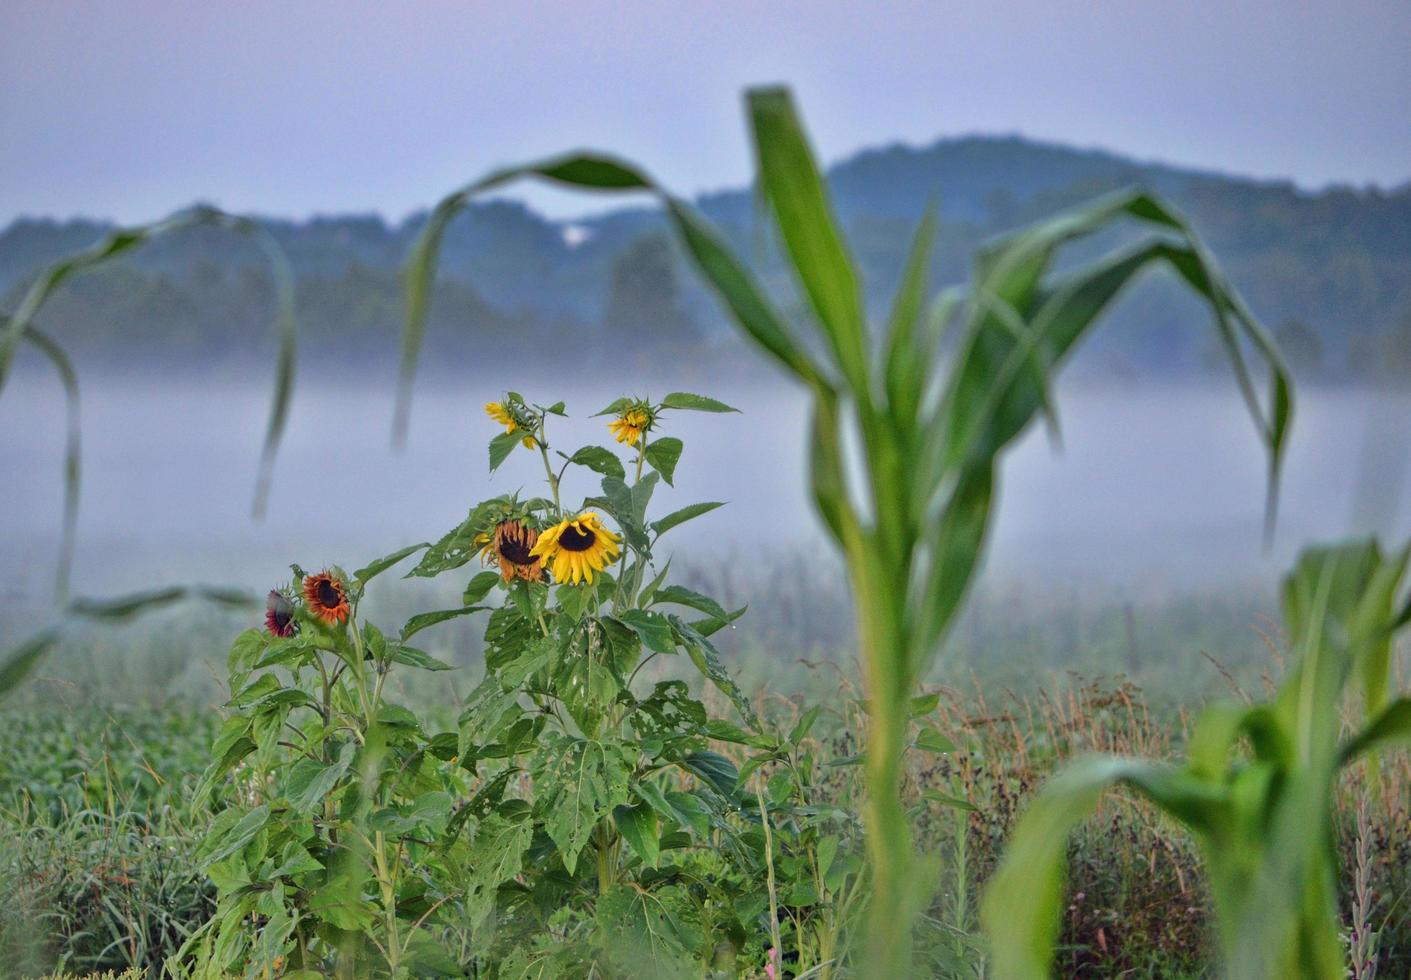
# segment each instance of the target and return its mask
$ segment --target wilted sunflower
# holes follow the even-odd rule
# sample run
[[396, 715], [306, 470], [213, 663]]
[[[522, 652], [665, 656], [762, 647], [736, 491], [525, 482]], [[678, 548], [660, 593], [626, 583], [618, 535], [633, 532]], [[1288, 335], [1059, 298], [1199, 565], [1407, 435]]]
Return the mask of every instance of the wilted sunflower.
[[637, 401], [631, 403], [620, 412], [618, 417], [609, 423], [609, 427], [618, 442], [635, 447], [643, 434], [649, 431], [655, 422], [655, 417], [649, 404], [643, 401]]
[[[506, 435], [528, 428], [515, 415], [505, 402], [487, 402], [484, 407], [487, 414], [493, 421], [506, 427]], [[527, 448], [533, 449], [537, 446], [537, 442], [532, 435], [525, 435], [522, 440], [522, 444]]]
[[341, 581], [326, 570], [317, 574], [308, 576], [304, 579], [303, 592], [308, 611], [329, 624], [346, 622], [350, 614], [350, 607]]
[[295, 606], [293, 600], [281, 590], [271, 590], [268, 594], [265, 620], [268, 631], [276, 637], [288, 637], [297, 633], [298, 625], [295, 615]]
[[543, 573], [543, 564], [531, 554], [539, 536], [537, 531], [518, 520], [508, 519], [498, 522], [492, 534], [477, 535], [476, 543], [483, 543], [482, 558], [485, 563], [498, 565], [503, 581], [508, 582], [516, 576], [526, 581], [540, 581]]
[[592, 512], [586, 512], [543, 531], [529, 553], [549, 566], [556, 581], [577, 583], [583, 581], [592, 584], [595, 572], [600, 572], [617, 557], [620, 551], [618, 535], [603, 526], [597, 514]]

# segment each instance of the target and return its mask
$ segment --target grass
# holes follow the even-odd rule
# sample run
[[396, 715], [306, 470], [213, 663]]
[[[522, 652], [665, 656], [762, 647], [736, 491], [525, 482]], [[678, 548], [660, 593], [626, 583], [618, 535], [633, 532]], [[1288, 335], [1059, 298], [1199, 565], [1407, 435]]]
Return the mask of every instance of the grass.
[[[187, 860], [210, 816], [188, 802], [220, 719], [204, 708], [221, 697], [200, 661], [229, 623], [174, 616], [122, 631], [81, 638], [46, 663], [35, 683], [0, 710], [0, 884], [9, 898], [0, 917], [0, 957], [20, 977], [60, 966], [71, 973], [156, 967], [212, 909], [211, 891]], [[979, 894], [1015, 821], [1037, 788], [1061, 761], [1092, 750], [1168, 759], [1178, 755], [1192, 710], [1211, 694], [1257, 697], [1278, 672], [1279, 635], [1261, 639], [1260, 598], [1251, 594], [1134, 604], [1143, 650], [1130, 678], [1123, 598], [1089, 605], [1000, 587], [983, 594], [955, 635], [951, 670], [929, 688], [940, 696], [932, 721], [956, 746], [955, 753], [914, 756], [902, 785], [920, 852], [943, 857], [942, 883], [922, 923], [933, 976], [976, 976], [982, 955], [976, 916]], [[1206, 976], [1212, 953], [1204, 880], [1191, 839], [1147, 805], [1119, 793], [1073, 839], [1058, 966], [1064, 976]], [[757, 605], [728, 640], [728, 661], [747, 679], [761, 709], [784, 723], [805, 704], [851, 705], [848, 627], [834, 583], [801, 556], [784, 556], [748, 575], [737, 566], [700, 567], [686, 573], [703, 585], [727, 584], [757, 598]], [[1411, 834], [1411, 767], [1404, 756], [1388, 757], [1380, 804], [1366, 790], [1360, 769], [1345, 777], [1338, 800], [1344, 910], [1362, 909], [1364, 922], [1380, 933], [1376, 957], [1383, 977], [1411, 972]], [[811, 736], [823, 758], [841, 759], [858, 753], [865, 723], [855, 711], [821, 719]], [[855, 811], [857, 783], [846, 769], [825, 769], [819, 790], [830, 803]], [[456, 630], [436, 637], [436, 643], [460, 650], [462, 690], [479, 671]], [[1358, 903], [1358, 805], [1366, 810]], [[966, 801], [974, 810], [959, 810], [926, 797], [927, 792]], [[176, 695], [161, 689], [162, 676], [185, 678]], [[444, 690], [413, 692], [424, 704], [446, 696]], [[1163, 692], [1159, 703], [1147, 703], [1146, 687]]]

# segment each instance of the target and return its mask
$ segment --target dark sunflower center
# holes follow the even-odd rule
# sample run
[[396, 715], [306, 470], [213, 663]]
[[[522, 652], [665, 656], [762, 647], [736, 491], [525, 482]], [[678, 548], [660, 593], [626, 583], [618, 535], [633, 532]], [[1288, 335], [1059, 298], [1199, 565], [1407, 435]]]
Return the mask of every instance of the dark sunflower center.
[[335, 608], [342, 602], [342, 595], [329, 579], [318, 582], [318, 597], [320, 604], [329, 609]]
[[272, 614], [277, 627], [282, 630], [288, 626], [293, 617], [292, 612], [282, 609], [275, 609]]
[[580, 530], [576, 525], [569, 525], [561, 534], [559, 538], [559, 545], [566, 550], [574, 552], [580, 552], [588, 550], [594, 543], [596, 539], [595, 533], [590, 530], [586, 531]]
[[506, 535], [502, 538], [499, 548], [499, 553], [502, 560], [518, 565], [530, 564], [532, 560], [530, 553], [530, 548], [525, 539]]

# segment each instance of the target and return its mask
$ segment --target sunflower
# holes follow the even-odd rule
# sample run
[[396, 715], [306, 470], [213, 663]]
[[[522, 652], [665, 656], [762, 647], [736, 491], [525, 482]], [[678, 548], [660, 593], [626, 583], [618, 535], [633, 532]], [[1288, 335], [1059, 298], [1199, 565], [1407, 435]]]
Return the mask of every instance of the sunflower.
[[303, 592], [307, 607], [310, 613], [329, 624], [345, 622], [349, 617], [350, 609], [342, 582], [326, 570], [317, 574], [308, 576], [304, 579]]
[[[484, 407], [487, 414], [493, 421], [506, 427], [506, 434], [528, 429], [505, 402], [487, 402]], [[525, 435], [521, 441], [525, 448], [533, 449], [538, 445], [533, 435]]]
[[538, 532], [518, 519], [508, 519], [499, 522], [492, 533], [477, 535], [476, 542], [483, 545], [481, 553], [484, 563], [498, 565], [503, 581], [508, 582], [515, 576], [528, 581], [538, 581], [542, 578], [543, 566], [540, 560], [531, 554], [539, 536]]
[[272, 590], [268, 593], [265, 622], [268, 631], [276, 637], [291, 637], [297, 632], [298, 624], [295, 615], [295, 606], [293, 601], [285, 592], [278, 590]]
[[542, 532], [529, 553], [550, 567], [556, 581], [577, 583], [583, 580], [592, 585], [594, 572], [600, 572], [620, 554], [618, 535], [605, 527], [596, 513], [584, 512], [576, 517], [568, 519]]
[[609, 423], [609, 427], [617, 441], [635, 447], [642, 436], [651, 429], [655, 421], [655, 416], [649, 404], [643, 401], [637, 401], [629, 404], [620, 412], [618, 417]]

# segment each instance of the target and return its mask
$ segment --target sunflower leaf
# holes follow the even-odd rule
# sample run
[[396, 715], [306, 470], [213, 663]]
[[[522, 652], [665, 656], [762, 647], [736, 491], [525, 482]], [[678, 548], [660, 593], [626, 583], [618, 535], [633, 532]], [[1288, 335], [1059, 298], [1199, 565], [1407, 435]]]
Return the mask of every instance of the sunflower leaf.
[[453, 618], [481, 611], [486, 607], [473, 605], [458, 608], [434, 611], [418, 614], [410, 618], [402, 628], [400, 636], [403, 641], [424, 629]]
[[418, 649], [398, 644], [390, 644], [388, 650], [388, 658], [393, 662], [432, 671], [442, 671], [455, 669], [454, 665], [448, 664], [433, 657]]
[[372, 562], [367, 566], [354, 572], [354, 580], [360, 584], [364, 584], [372, 578], [413, 554], [424, 549], [431, 547], [430, 542], [423, 542], [418, 544], [405, 547]]
[[758, 719], [752, 705], [744, 696], [730, 674], [721, 663], [718, 652], [705, 635], [673, 614], [667, 617], [675, 634], [700, 672], [723, 693], [727, 695], [741, 715], [751, 727], [758, 727]]
[[715, 413], [739, 413], [740, 410], [717, 400], [701, 395], [684, 392], [674, 392], [665, 396], [660, 404], [662, 408], [699, 411]]
[[467, 606], [473, 606], [484, 599], [501, 579], [499, 572], [487, 570], [473, 576], [463, 593], [463, 603]]
[[700, 502], [680, 509], [654, 522], [650, 526], [655, 533], [659, 537], [671, 529], [723, 506], [725, 502]]
[[418, 564], [404, 577], [433, 577], [443, 572], [463, 566], [475, 556], [479, 549], [475, 538], [486, 527], [497, 504], [493, 501], [487, 501], [473, 509], [464, 521], [429, 548]]
[[613, 812], [614, 822], [622, 836], [645, 864], [654, 868], [658, 866], [660, 857], [659, 828], [657, 816], [652, 807], [646, 804], [639, 804], [635, 806], [617, 805]]
[[581, 448], [567, 459], [571, 463], [584, 466], [603, 476], [611, 476], [620, 479], [625, 478], [625, 470], [618, 456], [604, 447], [590, 445]]
[[684, 447], [680, 439], [672, 437], [664, 437], [649, 443], [645, 451], [645, 458], [648, 464], [661, 475], [668, 485], [673, 485], [674, 472]]
[[661, 614], [644, 610], [626, 610], [619, 614], [618, 618], [636, 633], [649, 649], [663, 653], [673, 653], [676, 646], [676, 639], [670, 623], [666, 617]]
[[489, 467], [491, 474], [500, 466], [525, 436], [517, 430], [497, 435], [489, 442]]
[[599, 417], [620, 414], [633, 400], [629, 398], [623, 397], [615, 400], [602, 410], [589, 417]]
[[728, 621], [730, 614], [714, 599], [679, 585], [670, 585], [656, 591], [652, 597], [652, 603], [672, 603], [689, 607], [720, 620]]

